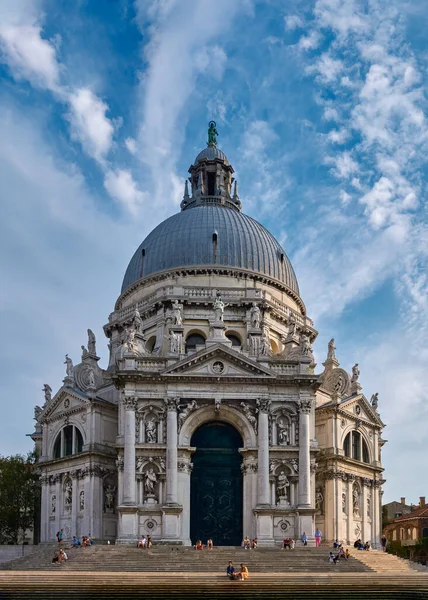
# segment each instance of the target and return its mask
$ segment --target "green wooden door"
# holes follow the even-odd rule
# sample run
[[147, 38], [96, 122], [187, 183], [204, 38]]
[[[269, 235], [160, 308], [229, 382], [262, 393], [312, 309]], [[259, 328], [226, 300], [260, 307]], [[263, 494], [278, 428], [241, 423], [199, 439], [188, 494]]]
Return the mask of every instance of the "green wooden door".
[[237, 431], [230, 425], [216, 422], [204, 425], [196, 431], [191, 440], [191, 445], [198, 448], [192, 458], [193, 468], [191, 479], [191, 539], [193, 544], [200, 538], [205, 544], [208, 538], [213, 539], [214, 545], [240, 545], [243, 536], [242, 513], [243, 497], [242, 488], [241, 457], [237, 449], [242, 446], [242, 439]]

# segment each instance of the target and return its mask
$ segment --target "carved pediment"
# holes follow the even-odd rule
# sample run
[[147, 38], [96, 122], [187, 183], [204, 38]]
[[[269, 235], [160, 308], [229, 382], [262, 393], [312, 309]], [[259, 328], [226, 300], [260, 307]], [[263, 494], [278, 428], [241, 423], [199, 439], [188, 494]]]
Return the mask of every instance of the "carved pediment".
[[39, 420], [40, 423], [51, 421], [69, 414], [83, 410], [81, 409], [86, 409], [89, 399], [79, 393], [72, 390], [70, 388], [62, 387], [52, 399], [50, 403], [44, 408]]
[[373, 424], [382, 426], [384, 425], [379, 416], [367, 400], [364, 395], [358, 395], [360, 396], [350, 398], [344, 401], [340, 404], [340, 408], [354, 418], [369, 422]]
[[186, 358], [163, 371], [162, 375], [167, 376], [179, 376], [212, 377], [238, 377], [271, 378], [275, 377], [269, 370], [261, 366], [256, 362], [231, 349], [220, 344], [207, 349], [205, 349]]

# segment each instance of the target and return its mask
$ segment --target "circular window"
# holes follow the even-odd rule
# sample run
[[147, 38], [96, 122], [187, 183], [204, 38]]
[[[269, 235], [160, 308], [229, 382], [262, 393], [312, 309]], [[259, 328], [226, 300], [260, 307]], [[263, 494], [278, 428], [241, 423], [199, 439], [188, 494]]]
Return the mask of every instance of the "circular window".
[[220, 374], [224, 372], [225, 367], [223, 362], [219, 361], [215, 361], [212, 366], [212, 371], [217, 374]]

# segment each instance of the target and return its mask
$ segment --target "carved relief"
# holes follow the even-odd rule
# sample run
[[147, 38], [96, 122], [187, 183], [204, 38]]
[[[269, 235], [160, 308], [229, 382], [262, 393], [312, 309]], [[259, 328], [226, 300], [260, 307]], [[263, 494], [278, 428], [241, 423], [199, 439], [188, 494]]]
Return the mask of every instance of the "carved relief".
[[104, 513], [115, 513], [116, 486], [109, 482], [104, 482]]
[[85, 495], [84, 490], [82, 490], [79, 495], [79, 509], [80, 511], [84, 511], [85, 503]]
[[315, 499], [315, 509], [317, 513], [317, 514], [322, 515], [324, 514], [324, 489], [320, 486], [316, 488]]
[[337, 394], [341, 397], [345, 395], [349, 392], [350, 386], [350, 379], [348, 373], [344, 370], [340, 368], [335, 368], [331, 372], [322, 383], [322, 388], [331, 394]]
[[71, 510], [72, 504], [72, 482], [69, 478], [65, 480], [64, 485], [64, 508], [67, 512]]
[[180, 432], [183, 425], [186, 420], [190, 414], [199, 408], [198, 404], [197, 404], [196, 400], [192, 400], [192, 401], [182, 407], [180, 407], [180, 411], [178, 417], [178, 432]]
[[116, 459], [115, 464], [116, 462], [116, 466], [119, 471], [123, 471], [124, 467], [124, 460], [123, 456], [118, 456]]
[[343, 492], [342, 495], [342, 511], [345, 515], [347, 512], [347, 497], [345, 492]]
[[255, 416], [255, 411], [246, 403], [241, 401], [240, 406], [242, 407], [242, 411], [250, 424], [253, 428], [255, 432], [256, 436], [257, 434], [257, 419]]
[[357, 483], [354, 482], [352, 490], [353, 514], [355, 518], [360, 516], [360, 491]]

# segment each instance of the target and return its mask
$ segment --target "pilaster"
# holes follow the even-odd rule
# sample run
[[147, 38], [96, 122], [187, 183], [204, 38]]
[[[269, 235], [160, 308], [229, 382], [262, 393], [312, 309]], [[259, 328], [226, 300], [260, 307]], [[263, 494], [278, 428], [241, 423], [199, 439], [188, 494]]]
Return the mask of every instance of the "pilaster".
[[137, 405], [137, 398], [124, 396], [123, 400], [124, 412], [124, 465], [123, 488], [123, 505], [136, 505], [136, 490], [135, 467], [135, 412]]
[[312, 399], [309, 397], [302, 397], [299, 406], [299, 507], [306, 508], [311, 507], [311, 489], [310, 480], [311, 476], [310, 469], [310, 416], [312, 409]]

